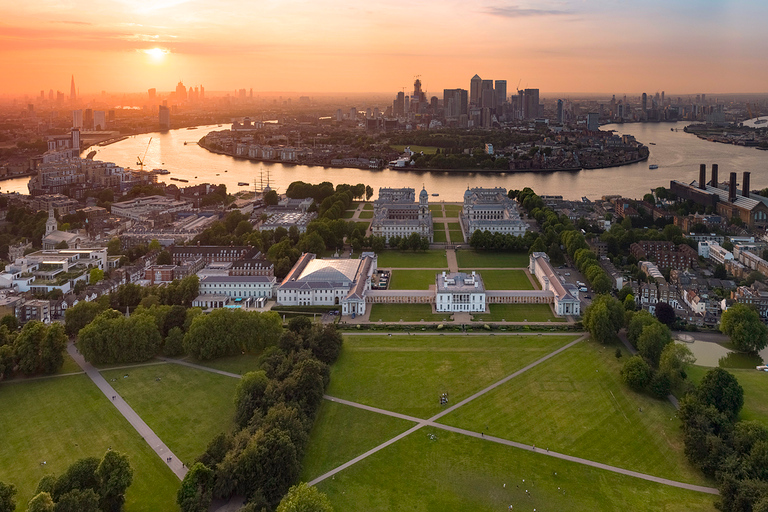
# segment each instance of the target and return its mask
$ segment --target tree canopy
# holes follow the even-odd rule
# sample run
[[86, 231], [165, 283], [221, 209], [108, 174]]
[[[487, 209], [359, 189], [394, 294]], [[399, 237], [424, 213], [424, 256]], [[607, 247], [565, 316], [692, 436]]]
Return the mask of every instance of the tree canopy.
[[727, 311], [723, 312], [721, 319], [720, 330], [730, 337], [737, 350], [754, 353], [758, 352], [768, 346], [768, 329], [761, 320], [756, 310], [745, 304], [736, 303], [729, 307]]

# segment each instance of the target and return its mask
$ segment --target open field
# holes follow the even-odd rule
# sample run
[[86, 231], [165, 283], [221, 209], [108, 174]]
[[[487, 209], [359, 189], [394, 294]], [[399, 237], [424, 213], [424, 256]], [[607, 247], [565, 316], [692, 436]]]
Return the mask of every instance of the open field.
[[446, 232], [442, 229], [435, 229], [433, 237], [433, 241], [436, 243], [447, 242]]
[[404, 420], [325, 400], [321, 405], [311, 433], [304, 458], [301, 480], [308, 481], [360, 455], [410, 428], [414, 423]]
[[461, 227], [459, 223], [457, 222], [450, 222], [449, 221], [448, 226], [449, 231], [461, 231]]
[[[744, 391], [744, 405], [740, 414], [739, 419], [744, 420], [756, 420], [768, 425], [768, 402], [765, 397], [768, 397], [768, 373], [756, 371], [755, 369], [734, 369], [728, 368], [727, 371], [735, 376], [738, 380]], [[687, 375], [692, 381], [698, 384], [709, 368], [693, 365], [687, 371]]]
[[506, 321], [509, 322], [545, 322], [549, 321], [554, 322], [564, 322], [565, 319], [556, 317], [552, 312], [551, 307], [547, 304], [490, 304], [488, 307], [490, 313], [482, 314], [473, 314], [473, 320], [477, 321], [494, 322]]
[[435, 285], [437, 271], [433, 270], [396, 270], [392, 271], [389, 289], [394, 290], [428, 290], [430, 285]]
[[523, 268], [528, 266], [529, 260], [527, 253], [501, 252], [482, 252], [470, 250], [460, 250], [456, 252], [458, 264], [460, 268]]
[[[477, 271], [481, 276], [487, 290], [533, 290], [534, 288], [527, 275], [523, 270], [481, 270]], [[473, 269], [461, 269], [461, 271], [471, 273]]]
[[458, 217], [459, 213], [463, 210], [463, 206], [459, 205], [447, 204], [443, 206], [445, 207], [446, 217]]
[[450, 404], [458, 401], [573, 340], [575, 336], [518, 336], [508, 335], [486, 336], [434, 335], [353, 336], [344, 336], [344, 344], [340, 357], [333, 367], [328, 394], [357, 402], [426, 419], [442, 410], [439, 400], [440, 393], [449, 393]]
[[174, 364], [167, 364], [126, 370], [116, 370], [101, 372], [115, 389], [183, 462], [192, 463], [196, 457], [203, 453], [208, 443], [216, 434], [229, 429], [234, 413], [234, 398], [237, 379]]
[[109, 448], [128, 455], [134, 471], [133, 483], [127, 491], [126, 512], [154, 512], [160, 510], [176, 510], [176, 493], [180, 483], [178, 479], [90, 380], [85, 374], [30, 382], [0, 385], [0, 481], [15, 484], [18, 489], [17, 502], [20, 510], [24, 510], [40, 479], [49, 474], [61, 475], [76, 459], [92, 456], [101, 458]]
[[374, 212], [365, 210], [360, 212], [359, 217], [361, 219], [372, 219], [374, 214]]
[[369, 202], [366, 202], [363, 207], [363, 210], [370, 211], [371, 211], [375, 208], [373, 208], [373, 204]]
[[526, 510], [594, 512], [614, 510], [683, 512], [694, 511], [714, 511], [714, 496], [658, 484], [593, 468], [434, 428], [425, 427], [319, 484], [319, 489], [328, 495], [335, 510], [360, 510], [363, 503], [365, 511], [374, 512], [404, 510], [421, 512], [469, 510], [483, 512], [508, 511], [511, 504], [515, 511]]
[[245, 373], [258, 370], [261, 356], [261, 353], [247, 353], [242, 355], [230, 356], [204, 361], [200, 361], [188, 356], [183, 358], [183, 360], [196, 364], [228, 372], [242, 375]]
[[438, 322], [447, 321], [452, 317], [450, 313], [433, 314], [431, 304], [400, 304], [396, 303], [390, 304], [377, 303], [371, 305], [370, 322], [377, 322], [380, 320], [384, 322], [398, 322], [402, 320], [405, 322], [418, 322], [423, 319], [426, 322]]
[[432, 214], [433, 217], [438, 217], [442, 218], [443, 216], [442, 205], [429, 205], [429, 209]]
[[619, 372], [622, 362], [615, 358], [615, 346], [607, 347], [588, 341], [576, 345], [441, 419], [443, 423], [579, 457], [674, 480], [704, 485], [708, 483], [702, 475], [688, 463], [683, 451], [683, 441], [676, 410], [669, 402], [633, 392], [621, 382]]
[[[438, 147], [426, 146], [410, 145], [406, 147], [408, 147], [415, 153], [419, 153], [423, 152], [425, 154], [435, 154], [439, 148]], [[406, 145], [393, 145], [389, 147], [393, 148], [392, 149], [401, 153], [404, 152]]]
[[452, 243], [460, 243], [464, 242], [464, 237], [463, 233], [459, 230], [459, 231], [454, 230], [450, 230], [449, 232], [450, 240]]
[[433, 250], [417, 252], [406, 251], [402, 252], [394, 250], [389, 250], [378, 254], [378, 262], [377, 264], [379, 268], [424, 268], [447, 269], [447, 261], [445, 251], [441, 250]]

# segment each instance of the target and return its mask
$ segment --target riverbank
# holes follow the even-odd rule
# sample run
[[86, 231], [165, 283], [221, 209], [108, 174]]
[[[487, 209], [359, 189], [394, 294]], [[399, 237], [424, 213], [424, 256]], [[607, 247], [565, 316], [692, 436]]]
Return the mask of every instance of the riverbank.
[[[540, 168], [518, 169], [457, 168], [450, 168], [398, 167], [388, 168], [397, 171], [431, 172], [444, 173], [469, 173], [492, 174], [525, 173], [534, 173], [541, 174], [545, 173], [568, 172], [574, 173], [583, 170], [608, 169], [647, 161], [649, 157], [649, 152], [646, 148], [646, 154], [636, 159], [608, 165], [544, 169]], [[238, 159], [266, 163], [270, 163], [294, 166], [318, 167], [327, 168], [349, 168], [349, 165], [336, 165], [324, 163], [310, 163], [276, 159], [266, 159], [233, 154], [226, 151], [209, 147], [198, 140], [197, 145], [205, 150], [215, 154], [223, 155]], [[385, 168], [357, 167], [362, 170], [377, 171]]]
[[14, 179], [34, 176], [38, 173], [35, 171], [28, 171], [30, 172], [8, 175], [0, 176], [0, 181], [12, 180]]

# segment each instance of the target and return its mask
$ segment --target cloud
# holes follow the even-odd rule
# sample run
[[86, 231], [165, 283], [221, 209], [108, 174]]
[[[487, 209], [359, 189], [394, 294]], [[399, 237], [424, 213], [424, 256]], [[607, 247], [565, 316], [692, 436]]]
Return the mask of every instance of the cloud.
[[538, 16], [565, 15], [570, 14], [572, 12], [550, 9], [539, 9], [523, 8], [513, 5], [507, 6], [490, 6], [483, 12], [495, 16], [509, 18], [518, 18]]

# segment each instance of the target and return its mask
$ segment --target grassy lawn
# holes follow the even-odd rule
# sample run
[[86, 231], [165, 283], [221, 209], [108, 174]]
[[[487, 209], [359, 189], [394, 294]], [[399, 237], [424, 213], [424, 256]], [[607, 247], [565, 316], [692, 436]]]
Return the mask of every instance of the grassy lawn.
[[431, 212], [433, 217], [443, 217], [442, 205], [430, 205], [429, 208], [430, 212]]
[[424, 268], [447, 269], [447, 260], [445, 251], [441, 250], [433, 250], [417, 252], [388, 250], [378, 254], [378, 268]]
[[446, 213], [446, 217], [458, 217], [459, 213], [463, 210], [463, 206], [459, 205], [444, 205], [444, 206]]
[[311, 433], [305, 454], [301, 477], [301, 481], [309, 481], [360, 455], [410, 428], [414, 423], [404, 420], [325, 400], [321, 405]]
[[[348, 210], [344, 212], [343, 217], [345, 219], [350, 219], [354, 216], [355, 210]], [[363, 213], [365, 212], [360, 212]]]
[[453, 243], [460, 243], [464, 242], [464, 237], [462, 232], [458, 231], [450, 230], [449, 233], [450, 237], [450, 241]]
[[199, 361], [189, 357], [185, 357], [184, 360], [203, 366], [241, 375], [248, 372], [258, 370], [259, 368], [261, 353], [247, 353], [242, 355], [230, 356], [220, 358], [212, 360], [203, 361]]
[[367, 231], [370, 225], [370, 222], [355, 222], [355, 226], [364, 232]]
[[[740, 414], [739, 419], [744, 420], [752, 420], [761, 421], [768, 426], [768, 403], [765, 399], [768, 386], [768, 373], [756, 371], [753, 367], [753, 369], [726, 369], [735, 376], [744, 390], [744, 405]], [[699, 366], [692, 366], [687, 370], [687, 374], [692, 381], [698, 384], [705, 374], [710, 368]]]
[[374, 208], [372, 203], [368, 202], [366, 202], [363, 207], [363, 210], [370, 211], [372, 211]]
[[333, 367], [328, 394], [365, 404], [426, 419], [442, 410], [439, 400], [440, 393], [449, 393], [450, 403], [455, 403], [574, 339], [574, 336], [515, 336], [509, 335], [485, 336], [431, 335], [355, 336], [344, 336], [344, 345], [339, 359]]
[[[483, 270], [479, 272], [487, 290], [533, 290], [534, 288], [527, 275], [523, 270]], [[470, 272], [474, 269], [462, 269], [463, 272]]]
[[447, 242], [446, 232], [442, 229], [437, 229], [438, 230], [435, 230], [433, 235], [433, 239], [434, 243]]
[[437, 322], [448, 321], [451, 315], [447, 313], [433, 314], [431, 304], [383, 304], [379, 303], [371, 305], [370, 322], [377, 322], [380, 320], [386, 322], [398, 322], [402, 320], [405, 322], [418, 322], [422, 320], [429, 322]]
[[460, 223], [456, 222], [450, 222], [449, 221], [448, 226], [449, 231], [461, 231], [461, 228]]
[[586, 512], [617, 510], [681, 512], [688, 511], [715, 511], [713, 496], [654, 483], [482, 440], [429, 427], [425, 427], [319, 484], [319, 489], [328, 495], [335, 510], [360, 510], [363, 503], [365, 511], [374, 512], [404, 510], [420, 512], [468, 510], [482, 512], [508, 511], [510, 505], [519, 510], [569, 511]]
[[[410, 149], [415, 153], [435, 154], [438, 148], [439, 147], [410, 145]], [[394, 145], [390, 147], [394, 150], [400, 152], [404, 152], [406, 145]]]
[[82, 372], [82, 370], [78, 364], [71, 358], [68, 353], [64, 352], [63, 357], [64, 355], [64, 361], [62, 366], [57, 373], [60, 374], [64, 374], [78, 372]]
[[169, 510], [178, 510], [175, 501], [180, 482], [171, 471], [90, 380], [86, 375], [79, 375], [31, 382], [0, 385], [0, 481], [16, 484], [18, 491], [16, 499], [20, 510], [24, 510], [40, 479], [49, 474], [61, 475], [76, 459], [92, 456], [101, 458], [109, 447], [129, 456], [134, 473], [133, 482], [127, 493], [126, 512]]
[[374, 212], [365, 210], [360, 212], [359, 217], [361, 219], [372, 219], [374, 215]]
[[688, 463], [683, 451], [683, 439], [675, 409], [669, 402], [633, 392], [621, 382], [619, 372], [622, 362], [614, 358], [615, 346], [605, 347], [590, 341], [580, 343], [441, 419], [443, 423], [485, 433], [587, 459], [670, 479], [700, 484], [707, 484], [703, 476]]
[[[121, 370], [106, 371], [101, 373], [116, 390], [182, 461], [190, 463], [204, 451], [209, 441], [218, 433], [229, 429], [234, 412], [234, 397], [237, 379], [174, 364], [166, 364], [161, 366], [136, 368], [129, 371]], [[127, 373], [130, 377], [122, 378]]]
[[545, 322], [549, 321], [556, 322], [564, 322], [565, 319], [556, 317], [548, 304], [488, 304], [490, 314], [473, 315], [473, 320], [477, 321], [496, 322], [502, 321], [515, 322]]
[[469, 250], [460, 250], [456, 252], [459, 268], [523, 268], [528, 266], [529, 260], [527, 253], [499, 252], [480, 252]]
[[445, 229], [445, 223], [441, 222], [433, 222], [433, 230], [435, 231], [440, 230], [444, 231]]
[[431, 270], [393, 270], [389, 287], [392, 290], [428, 290], [429, 286], [435, 284], [437, 271]]

